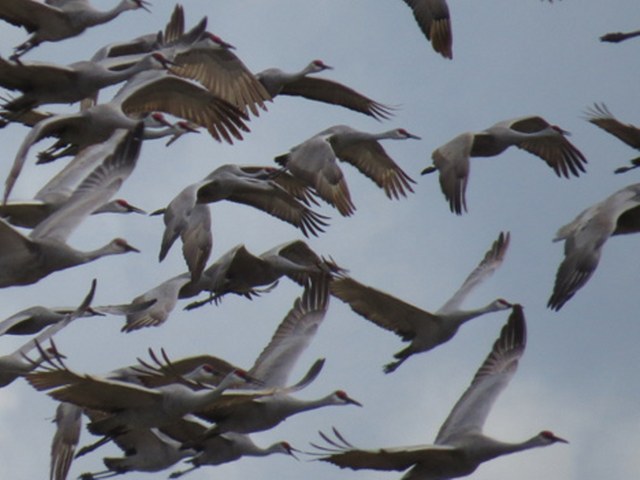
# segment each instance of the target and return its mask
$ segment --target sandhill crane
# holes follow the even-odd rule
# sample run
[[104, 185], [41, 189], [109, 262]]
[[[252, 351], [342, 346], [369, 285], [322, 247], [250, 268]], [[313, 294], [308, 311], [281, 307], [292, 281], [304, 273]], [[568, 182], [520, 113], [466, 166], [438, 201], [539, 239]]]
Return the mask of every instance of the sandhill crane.
[[618, 43], [629, 39], [639, 37], [640, 35], [640, 30], [635, 30], [637, 31], [625, 32], [626, 33], [620, 32], [609, 33], [600, 37], [600, 41], [607, 42]]
[[301, 96], [310, 99], [340, 106], [368, 115], [376, 119], [388, 119], [392, 114], [392, 108], [377, 102], [340, 83], [331, 80], [308, 76], [333, 68], [319, 60], [313, 60], [302, 70], [291, 73], [285, 72], [277, 68], [269, 68], [254, 75], [273, 98], [279, 95]]
[[[591, 123], [606, 131], [631, 147], [640, 150], [640, 128], [634, 125], [622, 123], [614, 117], [605, 104], [595, 104], [593, 108], [587, 111], [588, 116], [587, 120]], [[615, 170], [615, 173], [624, 173], [635, 168], [640, 167], [640, 157], [630, 160], [630, 166], [620, 167]]]
[[[235, 461], [245, 456], [262, 457], [280, 453], [295, 457], [296, 450], [287, 442], [276, 442], [265, 448], [257, 446], [248, 435], [234, 432], [227, 432], [215, 437], [207, 439], [202, 446], [202, 450], [187, 461], [193, 465], [185, 470], [175, 471], [168, 476], [172, 479], [178, 478], [205, 465], [215, 466]], [[201, 436], [206, 428], [197, 423], [181, 421], [176, 425], [171, 425], [165, 430], [170, 435], [176, 436], [183, 442], [187, 442], [191, 438]], [[184, 427], [188, 422], [188, 428]]]
[[303, 241], [295, 240], [275, 247], [258, 256], [249, 252], [244, 245], [237, 245], [226, 253], [204, 271], [200, 281], [183, 286], [180, 292], [180, 298], [193, 297], [203, 291], [211, 292], [208, 299], [188, 304], [186, 309], [190, 310], [212, 302], [219, 302], [224, 295], [231, 293], [251, 299], [274, 288], [281, 277], [286, 276], [302, 285], [309, 279], [322, 275], [330, 275], [344, 272], [344, 270], [332, 261], [321, 258]]
[[[201, 216], [206, 213], [194, 208], [199, 204], [207, 204], [225, 200], [252, 206], [295, 226], [306, 235], [318, 235], [326, 224], [325, 217], [312, 211], [268, 176], [262, 176], [251, 171], [245, 171], [241, 165], [229, 164], [219, 167], [202, 180], [186, 187], [164, 208], [154, 213], [162, 213], [165, 226], [159, 256], [160, 261], [164, 260], [169, 250], [177, 238], [194, 227], [196, 223], [190, 218], [194, 211]], [[186, 258], [195, 281], [198, 277], [197, 271], [208, 258], [190, 259], [191, 245], [188, 245]]]
[[467, 211], [465, 194], [470, 172], [470, 158], [496, 156], [513, 145], [537, 156], [546, 162], [558, 176], [570, 177], [570, 175], [578, 176], [585, 171], [584, 165], [587, 161], [582, 153], [566, 139], [567, 132], [538, 116], [528, 116], [499, 122], [487, 129], [480, 132], [467, 132], [459, 135], [435, 150], [432, 155], [433, 164], [422, 171], [423, 175], [438, 170], [441, 189], [450, 206], [451, 211], [459, 215]]
[[[14, 225], [22, 227], [34, 228], [57, 210], [63, 207], [90, 173], [108, 157], [113, 154], [114, 149], [119, 140], [118, 136], [113, 136], [108, 141], [87, 147], [82, 151], [35, 194], [33, 199], [29, 201], [11, 201], [0, 205], [0, 215]], [[94, 214], [110, 212], [123, 213], [146, 213], [139, 208], [122, 199], [117, 199], [108, 202], [93, 211]], [[160, 120], [165, 121], [164, 116], [158, 112], [151, 115]]]
[[483, 463], [497, 457], [533, 448], [568, 442], [546, 430], [523, 442], [509, 443], [496, 440], [483, 434], [482, 428], [495, 401], [514, 375], [526, 344], [526, 325], [521, 305], [514, 305], [513, 311], [488, 356], [478, 370], [470, 385], [458, 401], [440, 429], [433, 445], [425, 445], [365, 450], [354, 447], [334, 428], [335, 440], [321, 433], [328, 446], [311, 445], [321, 450], [319, 460], [331, 463], [342, 468], [405, 471], [402, 480], [450, 479], [469, 475]]
[[31, 146], [43, 138], [65, 131], [75, 145], [86, 146], [104, 141], [109, 138], [116, 128], [133, 129], [138, 121], [133, 116], [156, 111], [164, 112], [191, 121], [207, 129], [213, 138], [233, 143], [232, 136], [241, 141], [242, 137], [240, 130], [249, 131], [244, 122], [246, 115], [229, 103], [211, 94], [203, 87], [196, 83], [170, 74], [164, 71], [151, 71], [147, 70], [131, 77], [110, 102], [97, 105], [77, 113], [55, 115], [38, 122], [26, 136], [17, 153], [10, 173], [6, 181], [5, 200], [21, 170]]
[[190, 274], [182, 274], [175, 276], [133, 299], [131, 306], [142, 304], [149, 302], [154, 302], [149, 306], [139, 311], [132, 312], [126, 316], [126, 324], [120, 329], [124, 332], [130, 332], [145, 327], [154, 326], [158, 326], [166, 321], [177, 303], [179, 292], [182, 287], [191, 281]]
[[459, 308], [463, 301], [477, 286], [494, 272], [502, 263], [508, 247], [510, 238], [509, 233], [501, 233], [477, 267], [471, 272], [460, 287], [442, 307], [433, 313], [418, 308], [379, 290], [363, 285], [348, 277], [333, 279], [331, 287], [332, 294], [348, 304], [355, 312], [384, 329], [392, 331], [401, 337], [403, 341], [411, 343], [393, 356], [398, 360], [385, 365], [384, 370], [387, 374], [392, 372], [411, 356], [415, 354], [428, 351], [450, 340], [464, 323], [484, 314], [511, 308], [511, 304], [503, 299], [497, 299], [482, 307], [470, 310], [463, 310]]
[[[46, 369], [29, 373], [27, 380], [37, 390], [47, 390], [49, 395], [56, 400], [107, 413], [104, 417], [91, 422], [88, 426], [91, 433], [104, 435], [109, 437], [118, 435], [130, 428], [153, 428], [180, 418], [191, 412], [205, 407], [221, 396], [225, 390], [235, 384], [242, 383], [249, 379], [244, 371], [238, 370], [230, 373], [214, 388], [201, 389], [202, 385], [184, 380], [186, 384], [174, 383], [155, 388], [150, 388], [131, 383], [73, 372], [58, 359], [59, 365], [51, 361]], [[200, 390], [193, 389], [200, 386]]]
[[404, 0], [407, 5], [412, 9], [414, 17], [418, 25], [425, 36], [431, 43], [434, 50], [445, 58], [452, 59], [452, 33], [450, 16], [448, 6], [446, 0]]
[[[90, 305], [94, 296], [97, 282], [93, 279], [90, 290], [81, 303], [74, 311], [66, 315], [64, 319], [49, 327], [27, 342], [11, 354], [0, 357], [0, 387], [7, 386], [19, 377], [24, 376], [36, 368], [43, 362], [48, 360], [49, 356], [59, 355], [54, 345], [46, 349], [42, 346], [58, 332], [67, 326], [77, 318], [83, 316]], [[38, 358], [34, 360], [28, 358], [27, 355], [36, 347], [40, 354]]]
[[[66, 129], [62, 129], [47, 135], [59, 138], [56, 142], [45, 150], [38, 153], [37, 164], [47, 163], [66, 156], [76, 156], [85, 148], [95, 142], [90, 132], [86, 137], [75, 128]], [[161, 112], [154, 112], [141, 116], [145, 127], [143, 139], [156, 139], [170, 137], [166, 144], [168, 146], [175, 142], [183, 135], [187, 133], [199, 133], [197, 125], [187, 121], [180, 120], [173, 123], [169, 122]], [[38, 110], [31, 110], [27, 112], [16, 112], [0, 111], [0, 115], [6, 123], [13, 122], [21, 123], [29, 127], [33, 127], [41, 121], [53, 117], [54, 114]]]
[[[134, 471], [149, 472], [157, 472], [167, 469], [185, 457], [195, 455], [195, 451], [188, 449], [180, 449], [182, 443], [166, 435], [156, 428], [134, 428], [112, 438], [114, 443], [125, 452], [125, 457], [105, 457], [103, 461], [108, 470], [98, 472], [81, 474], [79, 480], [98, 480]], [[97, 419], [100, 415], [90, 411], [89, 415]]]
[[553, 241], [565, 240], [564, 253], [564, 258], [557, 271], [553, 292], [548, 301], [547, 306], [553, 310], [558, 311], [578, 290], [584, 286], [593, 274], [600, 260], [602, 249], [610, 236], [640, 232], [640, 183], [636, 183], [619, 190], [608, 197], [584, 210], [573, 221], [559, 229]]
[[94, 95], [98, 90], [125, 81], [144, 70], [168, 68], [169, 60], [160, 53], [151, 53], [124, 70], [114, 71], [96, 62], [86, 61], [77, 62], [66, 66], [40, 62], [18, 63], [8, 62], [0, 57], [0, 86], [12, 90], [20, 90], [23, 94], [19, 97], [11, 100], [2, 107], [10, 111], [22, 111], [32, 109], [44, 104], [61, 103], [72, 104]]
[[[337, 390], [323, 397], [310, 400], [303, 400], [294, 397], [284, 390], [276, 390], [272, 395], [229, 394], [219, 401], [211, 404], [207, 407], [196, 412], [196, 416], [216, 424], [206, 430], [203, 440], [231, 431], [241, 433], [249, 433], [267, 430], [276, 426], [290, 417], [304, 412], [326, 407], [351, 405], [362, 406], [362, 404], [351, 397], [343, 390]], [[195, 444], [199, 444], [196, 440]]]
[[88, 28], [109, 22], [125, 11], [141, 9], [148, 10], [148, 2], [144, 0], [122, 0], [112, 9], [105, 11], [100, 11], [91, 6], [87, 0], [73, 0], [43, 3], [35, 0], [5, 0], [0, 7], [0, 18], [14, 25], [25, 28], [31, 35], [27, 41], [16, 47], [12, 60], [16, 60], [33, 48], [44, 42], [55, 42], [79, 35]]
[[405, 189], [412, 192], [411, 184], [413, 180], [390, 158], [378, 141], [385, 139], [396, 139], [401, 140], [418, 137], [401, 128], [375, 134], [359, 131], [345, 125], [337, 125], [324, 130], [291, 149], [288, 153], [275, 158], [276, 162], [316, 191], [321, 198], [334, 207], [344, 216], [350, 216], [355, 211], [344, 175], [337, 163], [337, 159], [350, 163], [384, 190], [389, 198], [398, 198], [406, 195]]
[[117, 130], [113, 135], [113, 154], [109, 156], [90, 174], [65, 205], [41, 223], [27, 237], [0, 219], [0, 244], [2, 248], [0, 255], [0, 287], [32, 284], [56, 271], [93, 261], [103, 256], [138, 251], [121, 238], [116, 238], [106, 245], [93, 251], [84, 252], [74, 249], [66, 243], [67, 238], [80, 223], [97, 208], [111, 198], [134, 168], [140, 151], [143, 127], [141, 123], [133, 131]]

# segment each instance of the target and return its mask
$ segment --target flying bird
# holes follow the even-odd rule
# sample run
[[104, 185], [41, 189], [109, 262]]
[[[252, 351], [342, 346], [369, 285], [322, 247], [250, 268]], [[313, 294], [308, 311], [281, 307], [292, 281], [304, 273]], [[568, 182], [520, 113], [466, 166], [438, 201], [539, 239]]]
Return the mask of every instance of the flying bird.
[[[631, 147], [640, 150], [640, 128], [630, 124], [623, 123], [616, 119], [606, 106], [602, 104], [595, 104], [593, 108], [587, 111], [587, 120], [591, 123], [606, 131]], [[624, 173], [635, 168], [640, 167], [640, 157], [630, 160], [630, 165], [617, 168], [614, 173]]]
[[31, 35], [27, 41], [15, 47], [11, 60], [17, 60], [23, 55], [43, 42], [56, 42], [79, 35], [88, 28], [109, 22], [125, 11], [141, 9], [148, 10], [149, 3], [144, 0], [121, 0], [114, 8], [104, 11], [97, 10], [86, 0], [60, 1], [50, 0], [44, 3], [36, 0], [6, 0], [0, 3], [0, 19], [19, 27], [25, 28]]
[[586, 158], [565, 136], [569, 133], [559, 127], [550, 124], [540, 116], [528, 116], [499, 122], [487, 129], [480, 132], [467, 132], [459, 135], [435, 150], [432, 154], [433, 164], [422, 171], [423, 175], [439, 170], [439, 180], [442, 191], [449, 204], [451, 211], [459, 215], [467, 211], [466, 200], [466, 190], [470, 172], [470, 157], [487, 157], [499, 155], [511, 146], [516, 146], [544, 160], [554, 171], [556, 175], [565, 177], [578, 176], [585, 171]]
[[618, 43], [630, 39], [635, 38], [640, 36], [640, 29], [635, 31], [627, 32], [615, 32], [606, 34], [600, 37], [600, 40], [604, 42]]
[[512, 304], [503, 299], [497, 299], [482, 307], [465, 311], [459, 307], [464, 299], [481, 283], [491, 275], [502, 263], [509, 245], [510, 237], [509, 233], [500, 233], [477, 267], [471, 272], [460, 287], [442, 307], [433, 313], [418, 308], [386, 293], [364, 285], [346, 276], [334, 279], [331, 284], [331, 293], [348, 304], [357, 313], [380, 327], [393, 332], [400, 336], [404, 342], [410, 342], [408, 346], [394, 355], [396, 360], [384, 366], [384, 371], [390, 374], [412, 355], [430, 350], [450, 340], [464, 323], [484, 314], [511, 308]]
[[496, 440], [483, 434], [482, 430], [487, 417], [496, 399], [508, 384], [515, 373], [526, 344], [526, 325], [521, 305], [514, 305], [508, 321], [503, 328], [490, 353], [478, 370], [469, 386], [458, 401], [438, 432], [434, 444], [366, 450], [354, 447], [334, 428], [335, 440], [320, 431], [322, 438], [327, 442], [327, 446], [311, 445], [319, 450], [319, 460], [355, 470], [366, 469], [393, 471], [404, 471], [403, 480], [442, 480], [467, 476], [474, 472], [482, 463], [501, 456], [539, 447], [568, 442], [546, 430], [523, 442], [511, 443]]
[[294, 72], [286, 72], [277, 68], [269, 68], [254, 75], [273, 99], [279, 95], [300, 96], [308, 99], [336, 105], [367, 115], [379, 120], [391, 118], [393, 108], [375, 101], [342, 84], [329, 79], [312, 77], [317, 73], [334, 68], [319, 60], [313, 60], [302, 70]]
[[403, 129], [399, 128], [379, 133], [362, 132], [345, 125], [336, 125], [322, 131], [294, 147], [287, 153], [276, 157], [275, 161], [294, 176], [316, 191], [319, 197], [334, 207], [344, 216], [351, 216], [355, 210], [344, 175], [337, 163], [337, 159], [351, 164], [382, 188], [390, 199], [396, 199], [413, 191], [411, 184], [415, 182], [404, 172], [386, 152], [378, 141], [386, 139], [404, 140], [420, 138]]
[[553, 241], [565, 241], [564, 248], [564, 258], [557, 271], [553, 292], [548, 301], [547, 306], [551, 309], [557, 311], [569, 300], [588, 282], [598, 266], [604, 245], [611, 236], [640, 232], [640, 183], [627, 186], [581, 212], [573, 221], [559, 229]]
[[0, 288], [16, 285], [26, 285], [34, 283], [54, 272], [93, 261], [107, 255], [121, 254], [138, 250], [119, 237], [102, 247], [88, 252], [76, 250], [65, 242], [71, 233], [97, 208], [103, 205], [111, 198], [134, 169], [139, 155], [142, 141], [143, 124], [139, 124], [133, 131], [117, 130], [109, 140], [114, 152], [105, 158], [83, 182], [65, 205], [47, 218], [26, 236], [0, 218]]

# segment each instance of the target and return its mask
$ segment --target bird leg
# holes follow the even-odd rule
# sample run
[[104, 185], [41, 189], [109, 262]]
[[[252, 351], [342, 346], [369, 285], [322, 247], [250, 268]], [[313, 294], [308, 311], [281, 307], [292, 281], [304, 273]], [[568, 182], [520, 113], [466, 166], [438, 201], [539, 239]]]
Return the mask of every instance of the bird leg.
[[172, 472], [169, 476], [170, 479], [173, 479], [178, 478], [185, 474], [197, 469], [200, 466], [195, 465], [185, 470], [184, 470]]
[[[97, 441], [91, 444], [87, 445], [83, 447], [75, 454], [75, 458], [82, 456], [90, 452], [107, 443], [112, 440], [112, 436], [106, 435], [101, 438]], [[86, 477], [89, 478], [94, 478], [92, 477]]]

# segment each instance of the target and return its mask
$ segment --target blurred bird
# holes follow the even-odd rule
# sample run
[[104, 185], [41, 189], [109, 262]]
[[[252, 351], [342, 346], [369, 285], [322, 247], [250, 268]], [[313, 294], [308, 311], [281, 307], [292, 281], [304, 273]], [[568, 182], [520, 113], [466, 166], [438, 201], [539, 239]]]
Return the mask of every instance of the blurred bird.
[[558, 176], [570, 177], [570, 175], [578, 176], [585, 171], [584, 166], [587, 162], [583, 154], [566, 139], [567, 132], [538, 116], [529, 116], [502, 121], [481, 132], [468, 132], [461, 134], [435, 150], [432, 155], [433, 164], [422, 171], [423, 175], [438, 170], [441, 189], [450, 206], [451, 211], [459, 215], [467, 211], [465, 194], [470, 171], [470, 158], [496, 156], [513, 145], [537, 156], [546, 162]]
[[[587, 120], [591, 123], [606, 131], [628, 145], [640, 151], [640, 128], [630, 124], [625, 124], [616, 119], [606, 106], [605, 104], [595, 104], [593, 108], [587, 111]], [[640, 167], [640, 157], [630, 160], [630, 165], [617, 168], [614, 173], [624, 173], [630, 170]]]
[[11, 60], [17, 60], [26, 53], [43, 42], [54, 42], [77, 36], [88, 28], [109, 22], [125, 11], [141, 9], [148, 10], [149, 3], [144, 0], [122, 0], [112, 9], [105, 11], [100, 11], [91, 6], [87, 0], [61, 0], [42, 2], [34, 0], [6, 0], [0, 3], [0, 18], [16, 26], [25, 28], [31, 35], [27, 41], [15, 47]]
[[136, 116], [157, 111], [164, 112], [190, 121], [207, 129], [214, 139], [233, 143], [232, 136], [241, 141], [242, 137], [240, 130], [249, 131], [244, 122], [247, 116], [229, 103], [210, 94], [205, 88], [194, 82], [180, 78], [163, 71], [145, 71], [137, 74], [127, 82], [110, 102], [97, 105], [78, 113], [54, 115], [37, 123], [26, 136], [17, 153], [11, 171], [6, 181], [5, 201], [26, 160], [28, 152], [32, 145], [46, 137], [56, 135], [63, 130], [74, 144], [86, 146], [104, 141], [109, 138], [115, 129], [132, 129], [139, 121]]
[[565, 240], [564, 253], [564, 258], [557, 271], [553, 292], [548, 301], [547, 306], [551, 309], [557, 311], [581, 288], [585, 285], [593, 274], [598, 265], [603, 248], [610, 236], [640, 232], [640, 183], [627, 186], [581, 212], [573, 221], [559, 229], [553, 241]]
[[66, 204], [38, 225], [27, 237], [0, 219], [0, 288], [15, 285], [25, 285], [34, 283], [56, 271], [93, 261], [103, 256], [138, 251], [122, 239], [116, 238], [106, 245], [96, 250], [85, 252], [74, 249], [66, 243], [68, 237], [83, 221], [89, 215], [111, 198], [134, 169], [141, 148], [143, 125], [139, 124], [133, 131], [119, 130], [113, 134], [112, 141], [113, 153], [109, 156], [86, 178]]
[[[77, 318], [83, 316], [89, 307], [94, 297], [96, 286], [95, 278], [92, 282], [90, 290], [81, 303], [74, 311], [66, 315], [63, 319], [52, 325], [27, 342], [11, 354], [0, 357], [0, 388], [8, 385], [18, 378], [27, 374], [49, 359], [49, 356], [61, 355], [52, 343], [50, 348], [43, 348], [44, 344], [48, 341], [58, 332], [67, 326]], [[40, 355], [36, 359], [32, 359], [27, 356], [32, 350], [37, 348]]]
[[269, 94], [273, 98], [279, 95], [302, 96], [308, 99], [341, 106], [372, 117], [378, 120], [391, 118], [393, 108], [377, 102], [340, 83], [331, 80], [309, 76], [334, 67], [327, 65], [320, 60], [313, 60], [302, 70], [291, 73], [285, 72], [277, 68], [270, 68], [260, 72], [255, 75], [258, 80], [264, 87]]
[[604, 35], [600, 37], [600, 40], [604, 42], [618, 43], [633, 38], [640, 36], [640, 30], [633, 31], [624, 33], [620, 32], [609, 33]]
[[394, 355], [397, 360], [384, 366], [385, 373], [391, 373], [412, 355], [430, 350], [450, 340], [464, 323], [484, 314], [511, 308], [512, 304], [503, 299], [497, 299], [485, 306], [470, 310], [463, 310], [459, 308], [463, 301], [476, 287], [490, 276], [502, 263], [508, 247], [510, 238], [509, 233], [501, 233], [477, 267], [471, 272], [460, 287], [446, 303], [434, 313], [425, 311], [383, 292], [361, 284], [349, 277], [337, 278], [332, 281], [331, 288], [332, 294], [348, 304], [355, 312], [384, 329], [392, 331], [401, 337], [404, 342], [411, 342], [408, 346]]
[[485, 436], [482, 432], [483, 426], [495, 401], [514, 375], [526, 344], [526, 325], [521, 305], [514, 305], [513, 311], [488, 356], [478, 370], [470, 385], [458, 401], [437, 434], [434, 444], [406, 447], [384, 448], [376, 450], [365, 450], [354, 447], [334, 428], [335, 440], [320, 432], [328, 446], [311, 445], [319, 450], [319, 460], [331, 463], [342, 468], [405, 471], [402, 480], [450, 479], [466, 476], [474, 472], [482, 463], [501, 456], [538, 447], [568, 442], [548, 431], [544, 431], [521, 443], [507, 443]]
[[137, 74], [146, 70], [168, 68], [170, 61], [160, 53], [154, 53], [145, 56], [127, 68], [119, 71], [113, 71], [99, 63], [88, 61], [77, 62], [66, 66], [40, 62], [18, 63], [8, 62], [0, 57], [0, 86], [12, 90], [18, 90], [22, 92], [21, 96], [7, 102], [3, 107], [10, 111], [24, 111], [46, 104], [72, 104], [94, 95], [101, 89], [127, 80]]

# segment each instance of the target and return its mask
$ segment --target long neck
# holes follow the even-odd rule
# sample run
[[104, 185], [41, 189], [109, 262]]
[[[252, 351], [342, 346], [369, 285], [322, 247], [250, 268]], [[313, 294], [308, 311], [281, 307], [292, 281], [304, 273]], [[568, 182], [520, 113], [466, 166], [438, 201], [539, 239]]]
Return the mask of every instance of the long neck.
[[519, 443], [511, 443], [501, 442], [485, 437], [482, 443], [472, 455], [475, 456], [478, 462], [484, 462], [497, 457], [530, 449], [549, 445], [549, 443], [544, 441], [539, 435], [537, 435], [529, 439]]
[[443, 315], [447, 320], [447, 322], [454, 325], [459, 326], [470, 320], [488, 313], [490, 313], [496, 310], [493, 303], [484, 306], [476, 309], [468, 310], [458, 310], [447, 313]]
[[121, 13], [130, 9], [130, 4], [127, 0], [123, 0], [112, 9], [106, 11], [92, 10], [85, 11], [82, 16], [86, 26], [90, 26], [99, 25], [110, 21], [120, 15]]

